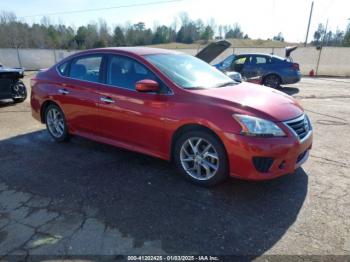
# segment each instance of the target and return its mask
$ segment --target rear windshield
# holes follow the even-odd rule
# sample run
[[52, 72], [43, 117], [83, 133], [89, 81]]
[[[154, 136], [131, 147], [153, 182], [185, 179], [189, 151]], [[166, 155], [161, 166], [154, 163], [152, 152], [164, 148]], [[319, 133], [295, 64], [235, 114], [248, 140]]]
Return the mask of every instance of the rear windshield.
[[273, 55], [272, 57], [277, 60], [282, 61], [286, 61], [286, 58], [281, 57], [276, 55]]

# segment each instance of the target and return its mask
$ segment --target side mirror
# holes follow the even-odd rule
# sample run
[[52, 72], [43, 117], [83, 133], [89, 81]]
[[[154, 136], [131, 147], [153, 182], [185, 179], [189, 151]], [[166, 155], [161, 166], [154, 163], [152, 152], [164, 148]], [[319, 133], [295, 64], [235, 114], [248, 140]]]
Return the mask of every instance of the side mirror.
[[148, 79], [143, 79], [145, 80], [141, 80], [137, 82], [136, 83], [136, 90], [139, 92], [156, 92], [156, 93], [160, 91], [160, 89], [159, 85], [156, 81]]

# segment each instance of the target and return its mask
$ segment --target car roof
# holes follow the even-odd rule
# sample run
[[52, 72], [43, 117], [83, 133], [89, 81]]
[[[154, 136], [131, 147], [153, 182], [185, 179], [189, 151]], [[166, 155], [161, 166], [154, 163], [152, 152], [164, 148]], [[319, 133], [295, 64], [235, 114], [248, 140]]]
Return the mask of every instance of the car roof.
[[181, 52], [170, 50], [158, 48], [142, 47], [106, 47], [108, 48], [103, 48], [91, 49], [86, 51], [87, 53], [92, 52], [101, 51], [110, 52], [112, 53], [116, 51], [124, 53], [135, 54], [141, 56], [155, 54], [181, 54]]
[[237, 56], [244, 55], [252, 55], [267, 56], [271, 56], [269, 57], [273, 56], [271, 54], [261, 53], [239, 53], [241, 54], [236, 54]]

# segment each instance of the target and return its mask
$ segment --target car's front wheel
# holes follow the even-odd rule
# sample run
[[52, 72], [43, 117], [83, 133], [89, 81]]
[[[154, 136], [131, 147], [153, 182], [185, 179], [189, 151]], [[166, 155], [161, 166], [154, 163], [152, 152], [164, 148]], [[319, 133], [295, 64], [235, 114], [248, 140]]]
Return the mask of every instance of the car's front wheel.
[[27, 91], [25, 86], [23, 82], [22, 81], [18, 81], [13, 85], [12, 89], [13, 93], [13, 101], [16, 103], [24, 102], [27, 97]]
[[209, 186], [217, 184], [221, 182], [228, 177], [228, 163], [225, 149], [219, 138], [208, 132], [199, 130], [197, 131], [192, 131], [184, 133], [176, 142], [175, 146], [174, 159], [176, 165], [179, 171], [188, 179], [195, 184], [203, 186]]
[[69, 137], [68, 130], [64, 114], [62, 110], [56, 105], [55, 104], [51, 104], [46, 108], [45, 115], [45, 121], [47, 129], [52, 138], [58, 142], [68, 141]]

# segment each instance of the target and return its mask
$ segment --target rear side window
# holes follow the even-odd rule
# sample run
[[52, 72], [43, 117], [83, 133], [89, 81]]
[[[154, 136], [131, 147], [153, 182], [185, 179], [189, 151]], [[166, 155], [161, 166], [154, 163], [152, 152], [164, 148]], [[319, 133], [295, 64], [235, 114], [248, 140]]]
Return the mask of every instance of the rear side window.
[[71, 63], [70, 68], [69, 76], [74, 79], [82, 80], [92, 82], [101, 82], [101, 71], [102, 55], [97, 55], [95, 56], [91, 56], [81, 57], [76, 59]]
[[271, 63], [271, 58], [266, 56], [256, 56], [256, 63], [259, 64], [266, 64]]
[[58, 66], [58, 70], [60, 74], [60, 75], [65, 76], [67, 76], [68, 62], [67, 62], [65, 63], [64, 63]]

